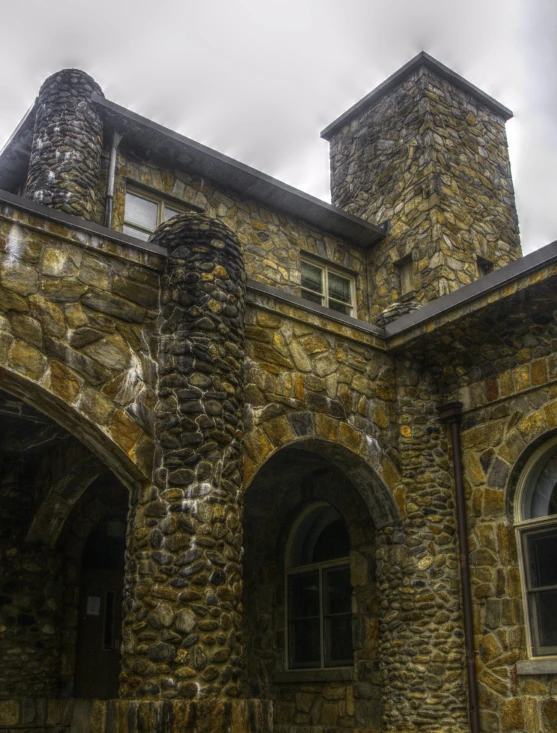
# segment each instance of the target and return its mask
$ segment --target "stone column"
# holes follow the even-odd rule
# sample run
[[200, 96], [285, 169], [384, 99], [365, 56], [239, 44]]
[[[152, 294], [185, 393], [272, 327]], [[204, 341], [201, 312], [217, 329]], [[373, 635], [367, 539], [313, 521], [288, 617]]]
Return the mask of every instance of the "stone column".
[[418, 367], [411, 357], [399, 359], [397, 370], [400, 435], [400, 467], [402, 480], [396, 491], [403, 506], [404, 525], [402, 529], [389, 529], [377, 534], [377, 561], [378, 585], [381, 593], [380, 616], [380, 653], [383, 672], [383, 728], [386, 732], [409, 733], [420, 730], [430, 733], [464, 733], [468, 731], [463, 622], [461, 613], [459, 572], [453, 478], [446, 429], [440, 425], [437, 409], [440, 396], [434, 379]]
[[128, 546], [121, 697], [238, 697], [241, 656], [241, 538], [242, 376], [244, 353], [244, 318], [245, 272], [238, 238], [224, 225], [201, 214], [182, 214], [159, 227], [152, 241], [168, 249], [169, 257], [161, 288], [162, 293], [157, 418], [157, 450], [153, 485], [132, 509], [133, 522]]
[[102, 95], [102, 90], [90, 76], [80, 70], [66, 69], [52, 75], [43, 83], [38, 96], [34, 131], [25, 196], [34, 201], [89, 220], [93, 220], [97, 201], [102, 147], [103, 123], [96, 106], [91, 102], [91, 94], [95, 92]]

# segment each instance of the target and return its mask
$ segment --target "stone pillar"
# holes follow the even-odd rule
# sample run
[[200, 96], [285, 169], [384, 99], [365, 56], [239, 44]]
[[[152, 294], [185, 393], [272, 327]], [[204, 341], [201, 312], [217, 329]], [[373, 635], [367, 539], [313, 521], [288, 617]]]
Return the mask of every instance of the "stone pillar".
[[168, 249], [169, 257], [161, 288], [162, 293], [157, 418], [157, 451], [153, 485], [133, 508], [127, 559], [123, 656], [121, 697], [161, 697], [165, 698], [236, 697], [240, 693], [241, 631], [242, 473], [242, 383], [243, 379], [245, 274], [240, 245], [235, 235], [224, 225], [201, 214], [182, 214], [159, 227], [152, 241]]
[[402, 480], [396, 491], [401, 500], [404, 522], [403, 529], [387, 529], [377, 535], [377, 569], [380, 594], [380, 655], [383, 672], [383, 730], [387, 733], [411, 733], [421, 730], [431, 733], [468, 733], [469, 727], [467, 717], [467, 696], [455, 510], [454, 488], [446, 429], [440, 425], [437, 410], [439, 399], [435, 382], [410, 359], [400, 360], [397, 366], [400, 434], [400, 467]]
[[52, 75], [43, 83], [38, 96], [34, 131], [25, 196], [34, 201], [88, 220], [93, 220], [98, 194], [102, 145], [103, 123], [96, 106], [90, 102], [93, 91], [102, 95], [102, 90], [90, 76], [80, 70], [66, 69]]

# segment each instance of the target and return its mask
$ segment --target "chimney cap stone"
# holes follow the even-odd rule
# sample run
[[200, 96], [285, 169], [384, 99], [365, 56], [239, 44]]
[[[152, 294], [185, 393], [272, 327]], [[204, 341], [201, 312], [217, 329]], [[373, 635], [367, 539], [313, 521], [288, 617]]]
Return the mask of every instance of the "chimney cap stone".
[[359, 101], [321, 131], [321, 137], [329, 141], [338, 130], [375, 103], [383, 96], [401, 83], [412, 73], [423, 67], [428, 68], [457, 87], [474, 97], [484, 106], [488, 108], [507, 121], [513, 116], [512, 111], [424, 51], [422, 51], [414, 57]]

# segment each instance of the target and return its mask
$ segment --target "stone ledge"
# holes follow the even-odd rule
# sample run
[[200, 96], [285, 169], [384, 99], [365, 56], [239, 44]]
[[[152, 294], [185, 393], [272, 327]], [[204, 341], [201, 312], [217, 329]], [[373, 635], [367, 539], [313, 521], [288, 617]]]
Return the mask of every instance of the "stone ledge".
[[335, 669], [291, 670], [276, 673], [274, 676], [274, 681], [280, 683], [321, 682], [332, 682], [349, 681], [353, 680], [354, 674], [353, 668], [335, 668]]
[[553, 657], [551, 658], [542, 658], [519, 661], [516, 666], [518, 676], [549, 674], [557, 674], [557, 657]]
[[148, 731], [152, 733], [215, 733], [219, 731], [230, 731], [234, 733], [273, 733], [273, 701], [250, 699], [209, 699], [196, 701], [178, 700], [120, 700], [42, 699], [13, 699], [0, 701], [0, 731], [7, 733], [60, 733], [68, 730], [72, 733], [138, 733]]

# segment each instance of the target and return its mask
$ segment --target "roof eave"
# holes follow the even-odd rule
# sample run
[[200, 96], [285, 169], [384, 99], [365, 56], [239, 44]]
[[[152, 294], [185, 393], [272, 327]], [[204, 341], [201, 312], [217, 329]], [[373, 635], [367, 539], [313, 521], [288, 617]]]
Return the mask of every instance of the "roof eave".
[[238, 161], [169, 129], [94, 93], [91, 100], [103, 109], [106, 118], [115, 128], [119, 128], [127, 137], [161, 155], [169, 155], [171, 148], [174, 161], [215, 182], [283, 213], [304, 221], [330, 234], [349, 241], [363, 248], [367, 248], [382, 240], [386, 235], [385, 227], [372, 224], [363, 220]]

